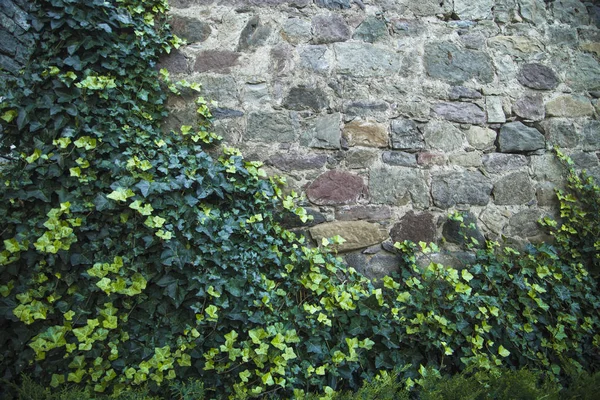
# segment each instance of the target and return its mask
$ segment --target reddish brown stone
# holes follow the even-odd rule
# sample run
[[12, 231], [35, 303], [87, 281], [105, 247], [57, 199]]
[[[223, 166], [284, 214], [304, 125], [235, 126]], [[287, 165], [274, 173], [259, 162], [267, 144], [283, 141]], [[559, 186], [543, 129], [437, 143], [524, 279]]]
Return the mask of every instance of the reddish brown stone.
[[340, 171], [327, 171], [316, 179], [306, 190], [308, 198], [312, 203], [320, 205], [342, 205], [355, 203], [366, 189], [362, 178], [356, 175]]
[[401, 218], [399, 222], [395, 224], [390, 233], [390, 236], [394, 242], [403, 242], [404, 240], [408, 240], [417, 243], [422, 241], [428, 243], [435, 241], [436, 231], [436, 227], [433, 215], [427, 212], [416, 214], [412, 211], [410, 211]]
[[165, 68], [170, 74], [185, 74], [189, 73], [188, 61], [183, 53], [178, 50], [173, 50], [169, 55], [161, 57], [156, 67], [159, 69]]
[[207, 50], [200, 53], [197, 57], [194, 67], [194, 71], [201, 72], [213, 71], [219, 73], [228, 73], [230, 68], [236, 65], [240, 54], [232, 51], [222, 50]]

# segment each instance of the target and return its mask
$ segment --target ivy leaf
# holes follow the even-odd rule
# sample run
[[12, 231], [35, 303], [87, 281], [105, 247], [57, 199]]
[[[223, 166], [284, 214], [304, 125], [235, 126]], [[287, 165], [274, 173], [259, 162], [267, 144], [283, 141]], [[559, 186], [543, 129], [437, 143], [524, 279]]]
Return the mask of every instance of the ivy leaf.
[[498, 349], [498, 354], [503, 357], [508, 357], [511, 353], [501, 345], [500, 345]]
[[130, 197], [132, 197], [136, 194], [130, 189], [122, 188], [118, 188], [106, 196], [108, 198], [117, 201], [125, 201]]

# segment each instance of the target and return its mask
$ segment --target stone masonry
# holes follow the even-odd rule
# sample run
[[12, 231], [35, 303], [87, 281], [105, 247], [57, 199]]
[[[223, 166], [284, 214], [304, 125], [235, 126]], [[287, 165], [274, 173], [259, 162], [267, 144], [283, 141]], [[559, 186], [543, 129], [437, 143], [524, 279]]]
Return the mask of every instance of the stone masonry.
[[[388, 252], [392, 241], [413, 240], [436, 241], [452, 252], [461, 245], [448, 214], [465, 210], [476, 228], [469, 233], [477, 240], [507, 238], [515, 244], [546, 239], [534, 222], [544, 215], [557, 213], [554, 190], [564, 184], [563, 171], [550, 150], [557, 145], [573, 157], [577, 166], [600, 178], [600, 100], [600, 7], [594, 3], [573, 0], [305, 0], [171, 0], [172, 27], [189, 43], [160, 63], [175, 76], [204, 84], [204, 96], [217, 101], [215, 128], [225, 141], [242, 149], [246, 157], [265, 162], [270, 172], [287, 176], [290, 188], [306, 193], [305, 205], [316, 220], [304, 227], [313, 239], [339, 234], [349, 240], [341, 249], [349, 264], [374, 277], [398, 266], [396, 256]], [[193, 102], [173, 105], [175, 115], [193, 115]]]

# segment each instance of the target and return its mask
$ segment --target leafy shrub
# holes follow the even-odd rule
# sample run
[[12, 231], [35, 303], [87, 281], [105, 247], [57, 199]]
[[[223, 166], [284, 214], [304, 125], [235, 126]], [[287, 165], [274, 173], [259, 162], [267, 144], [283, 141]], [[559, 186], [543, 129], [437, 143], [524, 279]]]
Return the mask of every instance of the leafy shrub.
[[[426, 365], [451, 374], [466, 367], [492, 370], [498, 366], [547, 368], [559, 376], [568, 368], [596, 370], [599, 362], [598, 305], [594, 281], [572, 252], [569, 260], [547, 245], [525, 254], [490, 244], [478, 253], [476, 263], [461, 271], [431, 262], [425, 269], [416, 266], [416, 252], [427, 254], [438, 250], [434, 245], [396, 244], [406, 263], [399, 277], [385, 277], [380, 288], [344, 265], [334, 255], [308, 246], [278, 224], [274, 215], [286, 210], [306, 219], [305, 211], [283, 196], [279, 178], [266, 178], [258, 163], [245, 161], [235, 148], [214, 149], [219, 137], [210, 131], [210, 112], [204, 99], [198, 99], [198, 122], [164, 134], [160, 125], [165, 116], [166, 91], [196, 90], [195, 85], [171, 82], [166, 71], [155, 71], [158, 56], [181, 42], [170, 34], [164, 15], [166, 3], [160, 0], [37, 0], [41, 44], [34, 65], [8, 90], [0, 106], [3, 129], [0, 151], [9, 162], [0, 169], [0, 218], [3, 227], [0, 233], [0, 318], [1, 376], [14, 381], [23, 371], [54, 388], [77, 383], [89, 391], [124, 393], [133, 386], [147, 385], [150, 392], [169, 396], [168, 382], [187, 396], [216, 396], [305, 398], [309, 392], [332, 393], [360, 387], [384, 370], [402, 369], [399, 376], [409, 389], [422, 379]], [[322, 241], [324, 247], [342, 240], [334, 238]], [[366, 398], [379, 389], [367, 385]], [[190, 377], [205, 385], [185, 384]], [[389, 397], [399, 388], [392, 385], [387, 391]]]

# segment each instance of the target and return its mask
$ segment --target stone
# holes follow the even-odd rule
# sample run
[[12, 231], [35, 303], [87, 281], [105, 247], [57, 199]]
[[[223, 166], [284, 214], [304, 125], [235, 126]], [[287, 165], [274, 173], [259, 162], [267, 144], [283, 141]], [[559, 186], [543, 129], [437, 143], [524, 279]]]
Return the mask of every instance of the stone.
[[294, 153], [277, 153], [268, 160], [270, 164], [283, 171], [285, 171], [319, 169], [325, 166], [328, 158], [326, 154], [312, 154], [306, 155]]
[[477, 152], [470, 152], [466, 153], [461, 153], [450, 155], [449, 162], [454, 165], [458, 165], [464, 167], [478, 167], [482, 165], [482, 160], [481, 155]]
[[358, 205], [354, 206], [344, 206], [336, 208], [335, 219], [339, 221], [354, 221], [358, 220], [379, 221], [389, 220], [392, 216], [390, 207], [386, 206], [372, 205]]
[[557, 20], [568, 25], [575, 26], [586, 25], [590, 23], [590, 18], [587, 10], [584, 4], [577, 0], [557, 0], [551, 3], [552, 12]]
[[345, 161], [348, 168], [355, 169], [362, 169], [370, 167], [374, 163], [376, 159], [378, 154], [374, 151], [369, 149], [355, 148], [351, 149], [347, 152]]
[[[239, 107], [239, 99], [237, 83], [234, 78], [228, 75], [204, 75], [199, 77], [198, 81], [202, 86], [202, 94], [205, 98], [216, 101], [218, 102], [219, 106], [224, 107], [236, 108]], [[268, 94], [268, 89], [266, 84], [262, 83], [261, 89]]]
[[434, 204], [439, 207], [447, 209], [456, 205], [465, 205], [482, 206], [488, 204], [493, 186], [490, 180], [478, 171], [465, 171], [461, 172], [453, 172], [437, 175], [433, 177], [431, 194], [432, 194]]
[[529, 63], [522, 66], [517, 77], [518, 81], [523, 85], [530, 88], [540, 90], [550, 90], [556, 88], [559, 82], [558, 78], [553, 70], [546, 66], [536, 63]]
[[555, 155], [551, 154], [543, 154], [545, 155], [533, 156], [530, 157], [530, 163], [534, 179], [538, 181], [546, 181], [554, 183], [561, 183], [564, 181], [564, 177], [566, 170], [565, 168]]
[[304, 146], [326, 149], [340, 149], [341, 145], [341, 132], [340, 125], [341, 117], [340, 113], [332, 113], [318, 116], [308, 121], [308, 126], [302, 134], [300, 143]]
[[385, 116], [389, 110], [389, 106], [386, 102], [382, 101], [352, 101], [344, 104], [344, 111], [347, 116], [354, 117], [362, 117], [381, 116]]
[[487, 39], [483, 34], [477, 32], [464, 34], [460, 36], [460, 41], [467, 49], [478, 50], [482, 49], [486, 44]]
[[492, 18], [492, 8], [495, 2], [494, 0], [454, 0], [454, 11], [458, 17], [462, 20], [483, 20]]
[[161, 69], [166, 69], [169, 73], [174, 75], [183, 74], [188, 74], [190, 70], [188, 61], [186, 57], [181, 51], [177, 50], [173, 50], [170, 54], [162, 56], [157, 64], [156, 68]]
[[319, 205], [342, 205], [354, 203], [363, 195], [366, 189], [365, 185], [361, 177], [347, 172], [332, 170], [324, 173], [311, 183], [306, 190], [307, 197], [313, 203]]
[[526, 167], [528, 164], [527, 158], [523, 155], [515, 154], [489, 153], [482, 156], [482, 161], [486, 172], [494, 174], [504, 173], [505, 172]]
[[578, 117], [589, 116], [594, 114], [594, 108], [591, 103], [586, 97], [574, 95], [562, 95], [547, 102], [545, 106], [546, 108], [546, 115], [550, 117], [567, 117], [571, 118]]
[[487, 120], [486, 115], [480, 107], [472, 103], [452, 102], [442, 102], [434, 105], [432, 109], [433, 114], [450, 121], [467, 124], [475, 124], [480, 125], [485, 124]]
[[550, 44], [559, 45], [575, 46], [577, 43], [577, 30], [571, 26], [557, 25], [548, 25], [548, 32], [550, 39]]
[[421, 20], [417, 19], [394, 18], [390, 20], [393, 33], [402, 36], [413, 37], [421, 35], [425, 30], [424, 25]]
[[554, 118], [545, 120], [540, 124], [545, 133], [547, 140], [550, 145], [557, 145], [562, 148], [575, 148], [579, 143], [579, 135], [572, 121], [568, 119]]
[[173, 15], [170, 20], [170, 23], [173, 33], [184, 39], [189, 43], [203, 42], [206, 41], [212, 32], [212, 30], [209, 24], [195, 18]]
[[390, 232], [390, 236], [393, 242], [399, 242], [401, 243], [406, 240], [416, 243], [422, 242], [429, 243], [434, 242], [435, 240], [437, 228], [436, 227], [434, 215], [428, 212], [418, 213], [418, 214], [411, 210], [410, 210], [393, 226]]
[[242, 31], [238, 42], [237, 51], [240, 52], [247, 51], [262, 45], [266, 42], [271, 33], [271, 27], [262, 25], [258, 16], [253, 16], [247, 23]]
[[514, 57], [525, 58], [529, 57], [533, 53], [541, 53], [545, 51], [544, 45], [535, 39], [519, 36], [495, 36], [487, 40], [488, 47], [494, 50]]
[[485, 53], [478, 51], [462, 49], [450, 42], [438, 42], [425, 44], [424, 62], [426, 71], [429, 76], [436, 79], [440, 79], [450, 83], [459, 84], [472, 79], [482, 83], [489, 83], [493, 81], [494, 75], [494, 71], [490, 57]]
[[253, 141], [259, 141], [271, 143], [275, 142], [284, 143], [289, 143], [295, 141], [296, 137], [296, 133], [289, 113], [285, 112], [271, 112], [255, 111], [248, 114], [247, 130], [245, 134], [245, 139]]
[[594, 120], [587, 120], [582, 122], [581, 135], [581, 142], [582, 150], [587, 151], [600, 151], [600, 121]]
[[505, 176], [495, 183], [493, 191], [494, 203], [498, 205], [516, 205], [525, 204], [534, 199], [535, 193], [533, 186], [528, 174], [525, 172], [515, 172]]
[[292, 110], [300, 111], [303, 110], [311, 110], [317, 112], [327, 109], [329, 105], [329, 101], [327, 95], [321, 88], [301, 85], [291, 88], [283, 103], [283, 107]]
[[368, 43], [335, 43], [333, 47], [334, 48], [338, 74], [359, 77], [377, 77], [394, 75], [400, 71], [401, 65], [400, 55], [397, 53], [388, 49], [380, 48]]
[[422, 207], [426, 207], [430, 205], [429, 194], [429, 190], [427, 186], [428, 176], [428, 172], [414, 168], [385, 166], [384, 167], [372, 168], [369, 175], [369, 192], [371, 197], [371, 201], [376, 204], [384, 204], [394, 206], [400, 206], [412, 203], [413, 206]]
[[597, 56], [600, 56], [600, 42], [592, 42], [590, 43], [584, 43], [580, 45], [580, 49], [587, 52], [593, 53]]
[[570, 67], [567, 69], [565, 83], [567, 84], [573, 89], [577, 91], [587, 91], [600, 90], [600, 64], [592, 54], [574, 54]]
[[292, 71], [294, 62], [294, 51], [293, 47], [286, 43], [281, 42], [274, 46], [270, 50], [270, 69], [274, 75], [279, 76], [286, 76]]
[[384, 252], [380, 252], [371, 257], [365, 255], [363, 250], [363, 253], [349, 253], [344, 258], [348, 266], [355, 269], [361, 275], [369, 279], [374, 280], [373, 284], [377, 287], [380, 286], [377, 282], [385, 277], [398, 272], [402, 261], [400, 255]]
[[486, 96], [486, 101], [487, 121], [489, 124], [498, 123], [506, 123], [506, 117], [503, 108], [503, 101], [502, 97], [496, 96]]
[[479, 91], [462, 86], [453, 86], [449, 93], [449, 100], [472, 99], [479, 99], [483, 97]]
[[288, 18], [283, 24], [281, 32], [283, 39], [292, 44], [297, 44], [309, 42], [312, 37], [311, 28], [311, 24], [307, 21], [300, 18]]
[[413, 12], [416, 16], [434, 16], [444, 14], [450, 14], [453, 10], [453, 6], [452, 1], [444, 0], [421, 0], [419, 1], [415, 1], [399, 2], [401, 3], [405, 3], [409, 10]]
[[380, 19], [373, 16], [369, 16], [358, 26], [354, 33], [353, 39], [357, 40], [361, 40], [366, 42], [373, 43], [382, 39], [387, 36], [388, 32], [385, 22]]
[[477, 126], [471, 126], [465, 133], [466, 138], [470, 145], [476, 149], [481, 150], [485, 150], [493, 147], [497, 135], [495, 131], [491, 129]]
[[433, 120], [425, 125], [424, 130], [424, 135], [423, 135], [425, 142], [429, 148], [451, 152], [462, 148], [463, 144], [464, 136], [460, 130], [451, 123], [445, 121]]
[[310, 235], [317, 243], [321, 243], [323, 238], [330, 238], [338, 235], [344, 238], [346, 241], [336, 247], [339, 252], [343, 252], [365, 248], [383, 242], [387, 237], [386, 233], [382, 230], [378, 224], [371, 223], [364, 221], [336, 221], [322, 224], [309, 228]]
[[312, 23], [313, 41], [316, 44], [325, 44], [337, 42], [343, 42], [350, 39], [351, 35], [349, 26], [341, 15], [337, 14], [330, 14], [328, 15], [318, 15], [312, 18], [311, 25]]
[[402, 150], [407, 150], [416, 151], [424, 148], [425, 144], [423, 136], [419, 129], [414, 121], [407, 119], [397, 119], [391, 121], [391, 144], [393, 149]]
[[417, 154], [417, 164], [421, 166], [428, 167], [437, 165], [438, 166], [445, 165], [447, 160], [445, 155], [442, 153], [425, 152], [421, 152]]
[[538, 25], [544, 24], [547, 22], [546, 7], [546, 2], [543, 0], [519, 0], [519, 9], [521, 17], [526, 21]]
[[326, 74], [330, 69], [330, 64], [327, 56], [328, 48], [324, 45], [310, 45], [308, 46], [303, 46], [298, 48], [300, 59], [300, 63], [301, 67], [312, 71], [316, 73], [321, 73]]
[[543, 102], [543, 98], [541, 94], [531, 94], [520, 97], [514, 104], [512, 110], [516, 115], [524, 119], [531, 121], [542, 121], [545, 117], [545, 108]]
[[322, 7], [330, 9], [346, 9], [351, 7], [351, 4], [352, 0], [315, 0], [316, 4], [320, 7]]
[[449, 242], [461, 245], [472, 244], [476, 247], [483, 247], [485, 244], [485, 238], [479, 229], [476, 216], [470, 212], [464, 212], [462, 215], [462, 221], [449, 218], [443, 223], [442, 234], [445, 240]]
[[417, 166], [417, 163], [415, 154], [399, 151], [386, 151], [382, 153], [382, 161], [386, 164], [394, 166], [398, 166], [413, 167]]
[[237, 65], [238, 58], [240, 57], [240, 53], [227, 50], [203, 50], [196, 58], [195, 63], [193, 68], [195, 72], [208, 72], [208, 71], [225, 74], [230, 73], [230, 69]]
[[509, 221], [508, 232], [509, 236], [518, 236], [523, 238], [527, 238], [539, 235], [543, 232], [538, 222], [543, 216], [543, 214], [540, 210], [534, 209], [527, 209], [517, 213], [510, 217]]
[[595, 153], [578, 152], [576, 153], [572, 153], [568, 156], [573, 160], [574, 164], [577, 169], [588, 169], [598, 167], [600, 164], [598, 157]]
[[512, 122], [503, 125], [500, 131], [498, 142], [500, 152], [508, 153], [515, 152], [530, 152], [546, 148], [545, 147], [545, 137], [535, 128], [529, 127], [520, 122]]
[[236, 118], [240, 118], [244, 116], [245, 115], [243, 111], [233, 109], [217, 107], [211, 109], [211, 113], [214, 119], [216, 120]]
[[374, 122], [356, 119], [344, 125], [343, 132], [344, 138], [346, 139], [349, 146], [381, 147], [388, 147], [388, 137], [387, 126], [383, 124]]
[[310, 208], [305, 207], [308, 216], [312, 216], [312, 219], [308, 219], [305, 223], [301, 221], [298, 216], [290, 212], [284, 213], [281, 217], [281, 222], [282, 226], [287, 228], [310, 227], [327, 222], [326, 221], [326, 217], [321, 213], [317, 210]]

